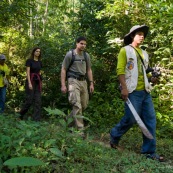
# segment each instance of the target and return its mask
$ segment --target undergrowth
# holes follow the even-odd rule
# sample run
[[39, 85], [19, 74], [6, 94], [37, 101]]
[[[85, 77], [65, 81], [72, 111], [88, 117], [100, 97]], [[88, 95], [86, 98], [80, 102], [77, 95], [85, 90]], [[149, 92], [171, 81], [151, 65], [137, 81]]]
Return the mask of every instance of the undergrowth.
[[[173, 152], [172, 139], [163, 138], [161, 139], [157, 139], [157, 152], [164, 155], [166, 158], [166, 163], [160, 163], [146, 158], [140, 154], [140, 148], [142, 141], [142, 137], [141, 133], [137, 127], [132, 128], [128, 133], [124, 135], [120, 143], [120, 145], [124, 148], [122, 151], [114, 150], [109, 147], [109, 135], [106, 129], [104, 133], [93, 127], [86, 129], [87, 138], [83, 139], [76, 130], [69, 131], [69, 130], [67, 121], [62, 117], [51, 117], [48, 122], [42, 121], [43, 122], [21, 121], [18, 119], [18, 115], [7, 115], [5, 116], [0, 116], [0, 159], [0, 172], [5, 173], [9, 172], [11, 173], [15, 172], [35, 173], [43, 172], [48, 173], [117, 173], [115, 172], [124, 173], [169, 173], [173, 172], [173, 157], [171, 153]], [[43, 162], [44, 164], [40, 166], [23, 166], [19, 165], [15, 166], [5, 165], [5, 162], [12, 158], [19, 158], [22, 157], [29, 157], [36, 158]]]

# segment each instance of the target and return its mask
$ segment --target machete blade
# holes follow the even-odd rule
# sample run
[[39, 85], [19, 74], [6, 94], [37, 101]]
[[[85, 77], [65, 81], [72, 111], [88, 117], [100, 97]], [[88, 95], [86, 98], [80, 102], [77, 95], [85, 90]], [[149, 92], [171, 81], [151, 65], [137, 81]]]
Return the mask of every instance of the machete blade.
[[150, 139], [154, 139], [152, 135], [147, 128], [143, 122], [133, 106], [130, 100], [128, 98], [126, 102], [126, 103], [131, 111], [135, 119], [141, 130], [146, 137]]

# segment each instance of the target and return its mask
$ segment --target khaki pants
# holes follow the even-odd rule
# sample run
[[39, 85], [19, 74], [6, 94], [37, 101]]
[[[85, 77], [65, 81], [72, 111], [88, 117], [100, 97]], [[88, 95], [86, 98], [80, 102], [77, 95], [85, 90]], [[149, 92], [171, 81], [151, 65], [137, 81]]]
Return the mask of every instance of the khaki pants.
[[68, 100], [69, 98], [69, 103], [73, 106], [73, 110], [71, 111], [70, 116], [72, 116], [74, 118], [75, 124], [78, 129], [82, 129], [84, 126], [83, 118], [81, 117], [76, 117], [76, 115], [78, 116], [82, 116], [82, 113], [86, 108], [88, 104], [89, 98], [87, 86], [87, 82], [85, 81], [80, 81], [76, 79], [70, 78], [68, 80], [68, 87], [69, 95]]

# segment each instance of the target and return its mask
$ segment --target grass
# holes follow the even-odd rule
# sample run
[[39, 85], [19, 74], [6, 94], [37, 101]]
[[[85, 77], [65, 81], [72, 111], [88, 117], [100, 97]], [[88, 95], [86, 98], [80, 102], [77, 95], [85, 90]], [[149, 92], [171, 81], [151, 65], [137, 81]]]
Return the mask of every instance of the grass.
[[[164, 155], [166, 158], [166, 163], [160, 163], [146, 158], [140, 154], [140, 147], [142, 143], [142, 136], [140, 130], [136, 127], [128, 131], [123, 137], [120, 144], [124, 149], [121, 151], [111, 149], [109, 145], [109, 135], [106, 128], [105, 133], [101, 132], [93, 127], [86, 129], [87, 137], [84, 141], [75, 131], [72, 135], [67, 128], [59, 126], [59, 119], [54, 119], [49, 122], [40, 122], [38, 123], [30, 121], [19, 121], [15, 115], [9, 115], [11, 116], [0, 117], [0, 124], [1, 132], [0, 137], [3, 137], [4, 144], [1, 140], [1, 151], [5, 151], [0, 156], [2, 163], [11, 158], [23, 156], [31, 156], [42, 160], [45, 164], [45, 166], [34, 168], [21, 168], [11, 169], [10, 173], [16, 172], [35, 173], [43, 172], [48, 173], [50, 172], [57, 173], [122, 173], [169, 173], [173, 172], [173, 158], [172, 154], [173, 152], [172, 139], [165, 138], [157, 139], [157, 152]], [[62, 156], [54, 154], [50, 152], [50, 148], [57, 148], [62, 154]], [[2, 171], [6, 170], [2, 164], [0, 164], [1, 172], [5, 173]], [[8, 139], [10, 141], [10, 145], [4, 141]]]

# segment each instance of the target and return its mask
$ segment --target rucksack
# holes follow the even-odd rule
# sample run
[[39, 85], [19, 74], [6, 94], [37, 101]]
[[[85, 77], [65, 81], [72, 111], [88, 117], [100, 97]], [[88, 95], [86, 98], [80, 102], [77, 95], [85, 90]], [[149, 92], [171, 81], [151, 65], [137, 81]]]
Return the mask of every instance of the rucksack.
[[[68, 68], [67, 67], [66, 74], [66, 80], [67, 78], [67, 74], [70, 68], [74, 62], [75, 60], [75, 56], [73, 48], [71, 51], [72, 51], [72, 58]], [[85, 51], [83, 51], [84, 58], [86, 63], [86, 70], [87, 68], [87, 55]], [[77, 60], [76, 59], [76, 61], [77, 61]]]

